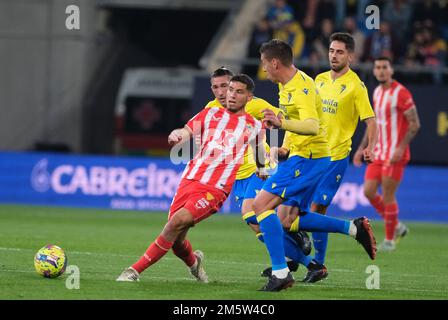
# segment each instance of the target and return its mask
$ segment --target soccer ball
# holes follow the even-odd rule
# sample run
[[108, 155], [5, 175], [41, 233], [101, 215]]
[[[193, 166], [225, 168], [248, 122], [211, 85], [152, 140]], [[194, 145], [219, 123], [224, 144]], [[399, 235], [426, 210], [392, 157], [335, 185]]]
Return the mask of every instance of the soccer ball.
[[37, 252], [34, 258], [34, 264], [36, 272], [44, 277], [49, 278], [55, 278], [59, 276], [64, 273], [67, 265], [67, 258], [63, 249], [55, 245], [50, 244], [43, 247]]

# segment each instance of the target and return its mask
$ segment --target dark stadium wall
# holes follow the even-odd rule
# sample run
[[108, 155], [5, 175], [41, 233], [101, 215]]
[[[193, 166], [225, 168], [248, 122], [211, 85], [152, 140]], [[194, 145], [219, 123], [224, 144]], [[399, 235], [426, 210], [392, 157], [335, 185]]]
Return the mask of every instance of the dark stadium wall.
[[[448, 165], [448, 86], [426, 85], [406, 85], [414, 96], [421, 122], [421, 128], [417, 136], [411, 146], [411, 152], [412, 156], [411, 163], [416, 164], [439, 165]], [[194, 96], [192, 103], [194, 113], [198, 112], [208, 101], [213, 99], [210, 87], [209, 79], [205, 77], [196, 77]], [[256, 81], [255, 95], [268, 101], [275, 106], [278, 105], [277, 100], [277, 96], [278, 88], [273, 84], [266, 81]], [[353, 139], [353, 149], [358, 146], [363, 134], [365, 126], [361, 123], [358, 127]], [[370, 86], [369, 90], [370, 96], [373, 91], [374, 87]]]
[[118, 90], [123, 76], [127, 69], [151, 67], [165, 68], [188, 67], [194, 69], [198, 69], [198, 62], [227, 14], [224, 10], [212, 11], [194, 10], [115, 8], [107, 8], [108, 14], [107, 26], [111, 33], [111, 39], [108, 53], [96, 68], [96, 72], [91, 78], [91, 88], [84, 99], [83, 116], [83, 153], [98, 154], [114, 154], [114, 135], [116, 131], [114, 124], [114, 112]]

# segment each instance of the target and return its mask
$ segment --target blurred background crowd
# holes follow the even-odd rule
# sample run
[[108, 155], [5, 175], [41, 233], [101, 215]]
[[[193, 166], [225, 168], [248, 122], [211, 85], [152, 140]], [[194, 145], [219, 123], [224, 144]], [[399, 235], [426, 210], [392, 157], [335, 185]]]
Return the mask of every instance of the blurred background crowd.
[[[327, 63], [327, 51], [329, 38], [332, 33], [338, 31], [348, 32], [354, 37], [356, 45], [355, 52], [355, 64], [370, 62], [377, 57], [384, 56], [391, 58], [394, 63], [409, 68], [425, 67], [435, 69], [446, 67], [448, 60], [447, 50], [448, 32], [448, 1], [438, 1], [424, 0], [420, 1], [398, 0], [383, 1], [355, 0], [309, 0], [299, 1], [275, 0], [270, 6], [265, 17], [258, 22], [251, 38], [249, 56], [254, 58], [258, 57], [258, 49], [263, 42], [273, 37], [282, 39], [287, 41], [293, 46], [295, 57], [308, 66], [319, 66]], [[370, 5], [376, 5], [380, 10], [380, 19], [379, 30], [369, 30], [366, 26], [366, 12], [365, 8]], [[259, 77], [263, 79], [263, 74], [259, 72]], [[441, 81], [440, 76], [436, 81]]]

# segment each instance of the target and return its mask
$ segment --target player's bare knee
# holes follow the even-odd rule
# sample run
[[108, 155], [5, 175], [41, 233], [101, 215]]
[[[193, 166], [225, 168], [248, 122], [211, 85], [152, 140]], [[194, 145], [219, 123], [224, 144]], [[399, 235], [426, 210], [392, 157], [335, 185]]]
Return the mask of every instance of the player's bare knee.
[[253, 204], [252, 209], [253, 207], [254, 212], [258, 215], [262, 213], [266, 206], [266, 203], [264, 203], [263, 199], [257, 197], [254, 201]]
[[376, 190], [372, 190], [371, 188], [364, 188], [364, 195], [367, 199], [372, 200], [375, 198], [376, 194]]
[[242, 215], [243, 215], [254, 210], [253, 207], [254, 199], [247, 199], [243, 201], [241, 211]]
[[180, 233], [184, 231], [193, 225], [193, 219], [191, 215], [187, 214], [182, 214], [178, 213], [180, 214], [175, 214], [169, 222], [171, 230], [177, 233]]

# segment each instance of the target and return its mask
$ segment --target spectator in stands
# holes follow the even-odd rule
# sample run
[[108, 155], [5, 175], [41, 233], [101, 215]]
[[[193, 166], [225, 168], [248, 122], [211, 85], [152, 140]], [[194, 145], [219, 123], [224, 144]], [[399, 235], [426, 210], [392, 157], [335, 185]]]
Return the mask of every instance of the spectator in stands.
[[377, 1], [369, 0], [335, 0], [335, 15], [334, 22], [337, 29], [342, 29], [344, 20], [348, 16], [352, 16], [356, 15], [357, 19], [356, 19], [359, 24], [365, 20], [365, 10], [368, 5], [372, 3], [377, 5]]
[[399, 51], [395, 53], [396, 55], [403, 56], [405, 52], [409, 33], [409, 29], [410, 21], [412, 13], [412, 6], [405, 0], [394, 0], [386, 3], [381, 11], [382, 13], [381, 20], [388, 22], [391, 28], [393, 35], [396, 40], [396, 46]]
[[440, 33], [442, 38], [448, 41], [448, 1], [434, 1], [426, 0], [424, 1], [418, 1], [415, 5], [413, 17], [414, 28], [418, 27], [422, 25], [427, 26], [430, 24], [434, 26]]
[[283, 29], [287, 26], [294, 21], [294, 11], [291, 6], [289, 6], [285, 0], [276, 0], [272, 7], [268, 11], [267, 15], [267, 19], [271, 27], [274, 31], [278, 31]]
[[355, 43], [354, 58], [354, 63], [359, 62], [361, 58], [364, 51], [364, 47], [365, 37], [364, 33], [362, 32], [358, 29], [356, 21], [354, 17], [346, 17], [344, 21], [344, 31], [350, 34], [351, 34], [354, 39]]
[[442, 38], [438, 37], [433, 29], [425, 28], [415, 33], [414, 40], [409, 47], [406, 61], [408, 66], [412, 66], [418, 64], [434, 67], [434, 68], [441, 67], [445, 66], [445, 60], [446, 56], [447, 46], [445, 42]]
[[[268, 10], [267, 19], [273, 31], [273, 38], [279, 39], [285, 41], [292, 47], [294, 59], [300, 57], [303, 51], [305, 42], [305, 34], [302, 28], [294, 16], [294, 11], [291, 6], [289, 6], [285, 0], [275, 0], [274, 5]], [[257, 75], [258, 79], [266, 79], [266, 74], [260, 65]]]
[[261, 45], [265, 42], [269, 41], [272, 37], [272, 30], [268, 21], [266, 18], [265, 18], [258, 22], [253, 32], [251, 37], [251, 41], [249, 45], [249, 57], [252, 57], [259, 58], [259, 49]]
[[372, 34], [366, 41], [364, 50], [363, 59], [365, 61], [372, 61], [377, 58], [383, 56], [392, 59], [394, 58], [394, 52], [397, 52], [396, 44], [396, 40], [391, 32], [389, 23], [384, 21], [380, 22], [380, 30]]
[[417, 22], [423, 22], [429, 20], [433, 21], [436, 24], [442, 23], [441, 19], [443, 19], [440, 14], [443, 14], [443, 8], [441, 8], [441, 1], [425, 0], [417, 1], [414, 5], [413, 16], [412, 21]]
[[418, 27], [414, 32], [414, 36], [412, 41], [408, 47], [408, 49], [405, 61], [405, 65], [408, 67], [413, 67], [424, 63], [424, 57], [423, 53], [424, 39], [422, 30]]
[[324, 19], [321, 23], [320, 35], [313, 41], [311, 53], [309, 59], [310, 63], [314, 65], [318, 65], [328, 61], [328, 53], [329, 41], [330, 37], [334, 30], [333, 22], [329, 19]]

